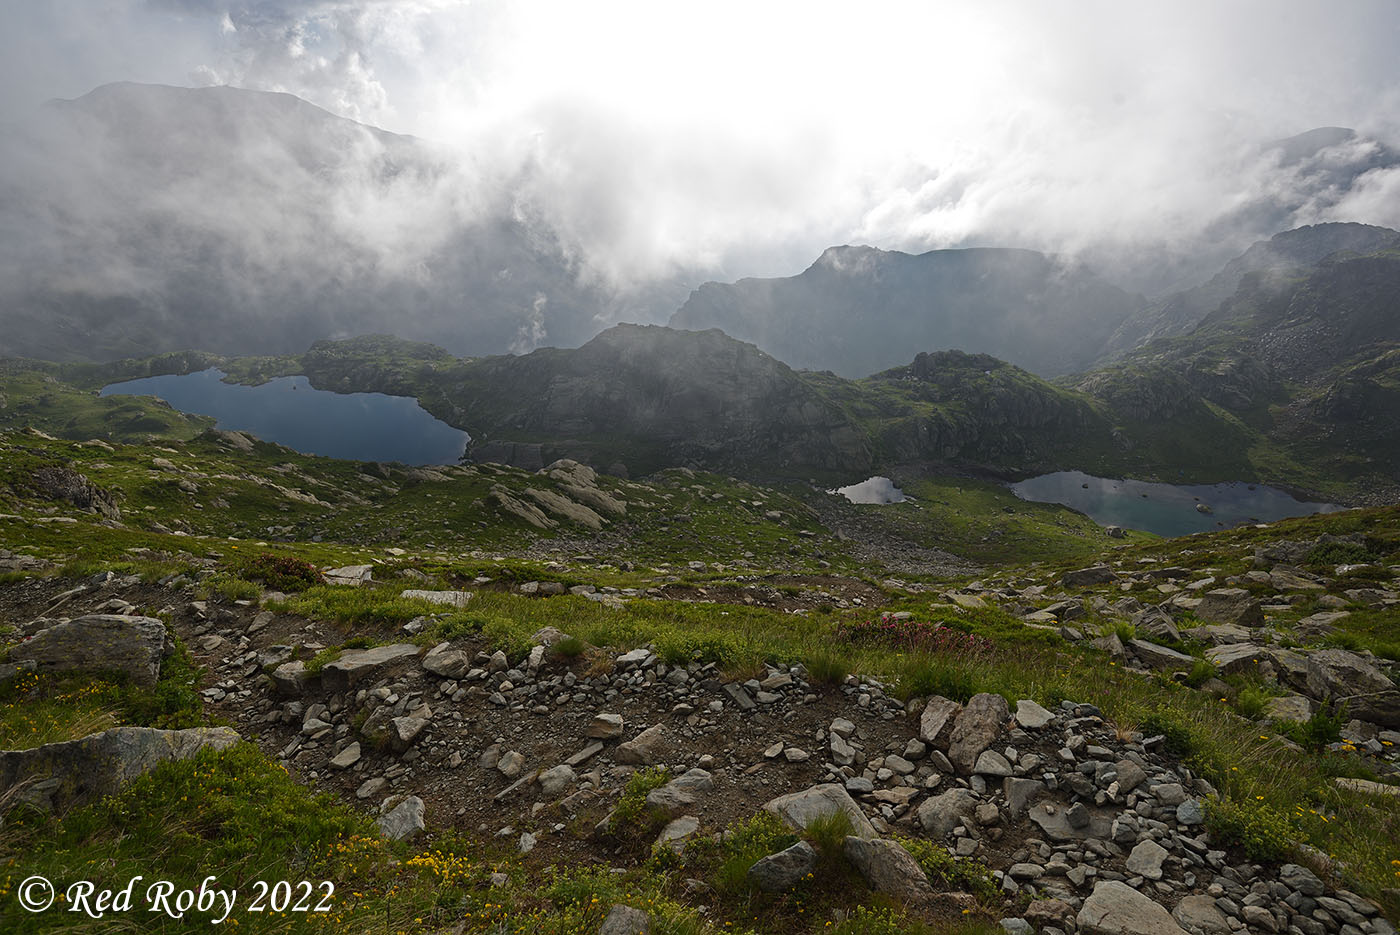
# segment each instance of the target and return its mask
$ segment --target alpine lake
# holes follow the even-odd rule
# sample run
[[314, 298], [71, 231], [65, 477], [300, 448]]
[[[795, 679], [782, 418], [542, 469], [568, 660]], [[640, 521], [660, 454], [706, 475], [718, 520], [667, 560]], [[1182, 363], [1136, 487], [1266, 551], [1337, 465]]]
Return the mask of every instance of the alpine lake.
[[218, 428], [245, 432], [303, 453], [352, 460], [401, 463], [408, 465], [456, 464], [460, 459], [469, 440], [468, 434], [433, 417], [412, 398], [373, 393], [336, 393], [312, 388], [306, 376], [279, 377], [255, 386], [226, 383], [222, 372], [214, 368], [190, 374], [157, 376], [111, 384], [102, 388], [100, 395], [156, 396], [182, 412], [215, 417]]

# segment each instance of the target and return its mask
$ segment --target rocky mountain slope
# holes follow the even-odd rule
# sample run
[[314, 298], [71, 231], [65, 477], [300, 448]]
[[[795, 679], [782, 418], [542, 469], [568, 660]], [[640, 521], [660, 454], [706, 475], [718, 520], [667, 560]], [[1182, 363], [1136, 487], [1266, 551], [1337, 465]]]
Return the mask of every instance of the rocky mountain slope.
[[1295, 232], [1292, 254], [1271, 244], [1255, 257], [1275, 257], [1267, 267], [1241, 275], [1231, 295], [1180, 336], [1147, 344], [1110, 367], [1079, 379], [1079, 387], [1111, 402], [1115, 394], [1131, 394], [1141, 414], [1150, 417], [1182, 407], [1217, 406], [1289, 456], [1342, 478], [1374, 473], [1394, 484], [1396, 459], [1396, 355], [1400, 333], [1400, 235], [1385, 230], [1349, 228]]
[[690, 329], [719, 328], [734, 337], [753, 344], [796, 367], [837, 372], [853, 379], [906, 362], [911, 348], [930, 350], [956, 349], [999, 357], [1045, 377], [1085, 368], [1102, 353], [1102, 339], [1145, 303], [1077, 265], [1025, 250], [997, 249], [939, 250], [915, 256], [861, 245], [828, 248], [807, 270], [794, 277], [702, 284], [670, 319], [671, 327]]
[[1246, 275], [1253, 273], [1277, 273], [1312, 267], [1329, 256], [1342, 253], [1369, 254], [1397, 245], [1400, 241], [1400, 232], [1369, 225], [1350, 223], [1328, 223], [1304, 227], [1279, 233], [1267, 241], [1260, 241], [1240, 256], [1233, 259], [1209, 281], [1151, 304], [1119, 325], [1105, 348], [1104, 356], [1109, 359], [1132, 350], [1152, 340], [1188, 333], [1236, 292]]

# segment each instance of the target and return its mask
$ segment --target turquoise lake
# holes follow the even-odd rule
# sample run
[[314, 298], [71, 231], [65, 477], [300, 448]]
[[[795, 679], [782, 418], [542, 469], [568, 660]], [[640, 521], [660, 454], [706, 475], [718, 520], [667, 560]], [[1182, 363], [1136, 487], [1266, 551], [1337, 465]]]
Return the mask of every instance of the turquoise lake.
[[[1236, 526], [1245, 523], [1269, 522], [1288, 517], [1343, 510], [1335, 504], [1301, 501], [1284, 491], [1261, 485], [1237, 482], [1208, 485], [1174, 485], [1131, 480], [1101, 478], [1074, 471], [1043, 475], [1011, 485], [1013, 492], [1023, 500], [1062, 504], [1089, 516], [1101, 525], [1114, 525], [1147, 531], [1162, 536], [1178, 536]], [[1210, 512], [1202, 512], [1197, 506], [1204, 505]]]
[[413, 398], [373, 393], [340, 394], [312, 388], [305, 376], [278, 377], [257, 387], [222, 383], [223, 373], [215, 368], [191, 374], [150, 377], [108, 385], [101, 390], [101, 396], [120, 395], [157, 396], [183, 412], [215, 417], [218, 428], [243, 431], [304, 453], [350, 460], [397, 462], [410, 465], [454, 464], [460, 460], [470, 436], [429, 415]]

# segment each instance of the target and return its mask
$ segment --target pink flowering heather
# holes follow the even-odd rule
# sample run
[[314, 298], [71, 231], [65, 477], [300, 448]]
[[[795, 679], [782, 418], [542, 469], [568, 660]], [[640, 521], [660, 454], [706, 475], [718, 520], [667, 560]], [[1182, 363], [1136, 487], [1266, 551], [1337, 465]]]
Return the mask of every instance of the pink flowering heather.
[[897, 620], [887, 616], [879, 619], [840, 624], [836, 634], [851, 643], [866, 645], [879, 645], [906, 652], [928, 652], [940, 655], [973, 658], [984, 656], [993, 648], [989, 639], [938, 623], [920, 621], [910, 618]]

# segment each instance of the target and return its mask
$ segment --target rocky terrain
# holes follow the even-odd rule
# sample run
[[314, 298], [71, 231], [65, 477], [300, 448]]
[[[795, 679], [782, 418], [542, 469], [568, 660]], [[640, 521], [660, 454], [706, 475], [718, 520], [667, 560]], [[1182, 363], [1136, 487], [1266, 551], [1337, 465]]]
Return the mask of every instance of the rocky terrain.
[[[834, 812], [850, 819], [843, 853], [871, 889], [926, 912], [969, 905], [996, 916], [1007, 931], [1159, 932], [1393, 932], [1377, 905], [1334, 883], [1336, 870], [1322, 853], [1299, 854], [1303, 864], [1262, 865], [1211, 839], [1202, 804], [1218, 790], [1167, 751], [1167, 738], [1113, 725], [1095, 704], [1066, 700], [1054, 708], [977, 693], [964, 704], [939, 696], [898, 701], [876, 679], [851, 676], [836, 685], [817, 684], [801, 665], [774, 665], [738, 682], [711, 664], [667, 665], [648, 646], [616, 654], [590, 647], [566, 653], [568, 634], [546, 627], [519, 659], [473, 640], [449, 640], [427, 648], [408, 642], [344, 651], [312, 672], [293, 655], [317, 651], [337, 637], [333, 628], [241, 602], [225, 607], [106, 572], [79, 585], [64, 606], [71, 618], [34, 618], [24, 626], [10, 666], [47, 673], [87, 667], [94, 627], [132, 651], [105, 664], [152, 681], [168, 636], [157, 612], [210, 673], [202, 694], [210, 708], [302, 778], [372, 810], [384, 835], [409, 840], [454, 829], [503, 841], [531, 859], [564, 863], [606, 855], [620, 795], [639, 768], [666, 770], [644, 804], [659, 831], [654, 847], [685, 855], [685, 844], [765, 809], [799, 830]], [[55, 808], [80, 803], [115, 784], [67, 792], [92, 756], [110, 758], [125, 777], [225, 740], [218, 732], [172, 741], [157, 755], [131, 742], [110, 754], [50, 754], [64, 744], [4, 755], [0, 775], [10, 789], [19, 778], [45, 777], [19, 796]], [[1377, 669], [1358, 655], [1325, 649], [1306, 657], [1318, 694], [1375, 701], [1365, 712], [1396, 728], [1398, 710], [1340, 680]], [[891, 843], [903, 835], [933, 842], [984, 874], [982, 896], [935, 887], [910, 851]], [[816, 868], [818, 853], [802, 842], [754, 863], [747, 876], [757, 890], [780, 893], [797, 885]], [[17, 620], [53, 605], [60, 585], [35, 580], [5, 594], [6, 614]], [[1202, 603], [1228, 605], [1230, 619], [1252, 622], [1244, 591], [1198, 587]], [[1385, 763], [1396, 730], [1354, 724]], [[1066, 584], [1106, 584], [1115, 573], [1101, 567], [1065, 574]], [[1132, 657], [1157, 669], [1169, 651], [1135, 639]], [[432, 603], [471, 605], [466, 592], [419, 590]], [[1235, 649], [1222, 661], [1226, 673], [1243, 658], [1244, 643], [1223, 643]], [[365, 572], [340, 568], [337, 577], [359, 585]], [[411, 636], [433, 622], [421, 616], [402, 627]], [[1073, 621], [1075, 603], [1060, 601], [1054, 612]], [[550, 591], [528, 582], [517, 589], [535, 595]], [[121, 727], [88, 741], [142, 729]]]
[[[86, 814], [190, 763], [196, 777], [232, 757], [284, 765], [295, 789], [319, 790], [375, 828], [332, 848], [399, 848], [408, 857], [391, 886], [419, 893], [401, 931], [525, 930], [550, 918], [570, 931], [804, 931], [807, 912], [818, 929], [944, 931], [977, 923], [1010, 932], [1391, 933], [1397, 908], [1384, 845], [1400, 810], [1400, 706], [1393, 624], [1400, 602], [1394, 509], [1355, 511], [1160, 543], [1104, 538], [1100, 560], [906, 574], [872, 583], [809, 564], [806, 574], [753, 574], [786, 550], [753, 552], [734, 567], [696, 560], [627, 571], [640, 528], [618, 539], [617, 524], [658, 521], [643, 504], [675, 494], [657, 478], [619, 483], [572, 461], [538, 471], [424, 472], [413, 487], [393, 468], [386, 505], [414, 490], [478, 483], [484, 505], [535, 546], [459, 556], [417, 545], [369, 551], [151, 530], [81, 577], [56, 544], [123, 533], [137, 486], [118, 496], [77, 472], [10, 487], [12, 529], [31, 529], [25, 551], [4, 552], [0, 610], [11, 634], [3, 671], [7, 723], [42, 737], [0, 754], [5, 801], [39, 815]], [[179, 716], [83, 716], [81, 681], [93, 672], [131, 686], [116, 710], [141, 697], [182, 697]], [[287, 503], [306, 510], [344, 497], [312, 459], [278, 472]], [[387, 884], [357, 877], [346, 914], [383, 912]], [[257, 444], [222, 435], [204, 444], [258, 476]], [[579, 916], [550, 876], [574, 867], [596, 895]], [[214, 485], [217, 471], [187, 469], [181, 446], [150, 476]], [[417, 869], [470, 859], [474, 868], [425, 889]], [[706, 500], [732, 497], [704, 475], [667, 473]], [[750, 485], [741, 499], [795, 513], [804, 508]], [[84, 450], [116, 469], [126, 446]], [[22, 712], [40, 704], [54, 727], [27, 726]], [[14, 452], [65, 446], [31, 433]], [[51, 825], [11, 818], [22, 840]], [[604, 886], [587, 867], [627, 882], [625, 891]], [[292, 556], [319, 548], [319, 570]], [[247, 580], [276, 567], [277, 586]]]

